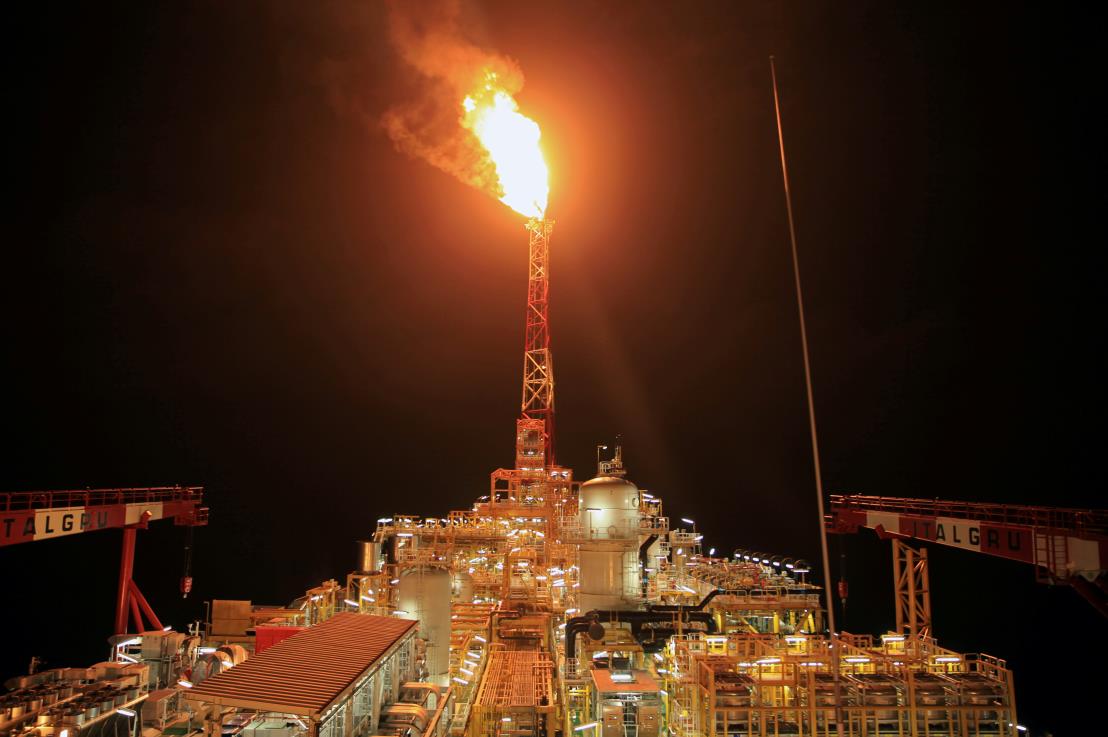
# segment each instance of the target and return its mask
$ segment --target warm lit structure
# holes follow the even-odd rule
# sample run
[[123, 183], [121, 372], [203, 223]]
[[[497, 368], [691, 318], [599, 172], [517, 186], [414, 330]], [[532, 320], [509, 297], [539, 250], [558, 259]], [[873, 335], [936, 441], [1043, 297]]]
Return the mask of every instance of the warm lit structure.
[[351, 613], [339, 613], [328, 620], [288, 638], [234, 668], [187, 688], [186, 699], [212, 716], [218, 725], [228, 707], [246, 711], [268, 734], [285, 729], [286, 722], [291, 721], [316, 737], [339, 737], [350, 734], [375, 734], [382, 719], [382, 707], [395, 701], [404, 683], [415, 678], [415, 621]]
[[855, 495], [832, 495], [828, 527], [830, 532], [851, 533], [866, 527], [893, 541], [893, 561], [898, 594], [898, 629], [903, 621], [930, 620], [926, 550], [912, 549], [905, 541], [928, 542], [1032, 564], [1039, 582], [1070, 586], [1103, 615], [1108, 617], [1108, 511], [1102, 510]]
[[[150, 522], [167, 519], [187, 528], [208, 524], [208, 508], [203, 506], [203, 487], [168, 487], [119, 488], [0, 493], [0, 546], [44, 540], [107, 529], [122, 529], [122, 551], [119, 570], [113, 633], [123, 636], [130, 631], [141, 632], [148, 626], [152, 629], [162, 630], [162, 624], [133, 579], [133, 573], [137, 530], [148, 528]], [[186, 548], [185, 569], [180, 584], [182, 594], [187, 596], [192, 586], [190, 567], [191, 548]]]
[[555, 465], [554, 426], [554, 376], [550, 342], [549, 313], [549, 269], [550, 259], [549, 242], [554, 223], [550, 220], [535, 218], [526, 223], [529, 235], [528, 279], [522, 390], [521, 417], [517, 422], [516, 468], [522, 471], [534, 471]]
[[[661, 498], [629, 481], [618, 446], [612, 459], [598, 461], [597, 477], [579, 485], [555, 457], [555, 390], [549, 317], [551, 220], [546, 218], [548, 180], [536, 123], [524, 116], [495, 73], [485, 72], [475, 90], [460, 101], [462, 123], [482, 145], [496, 174], [496, 197], [526, 217], [529, 240], [521, 405], [516, 425], [514, 467], [493, 471], [489, 491], [468, 507], [437, 518], [396, 514], [378, 519], [371, 538], [359, 543], [356, 567], [344, 581], [325, 580], [285, 607], [257, 607], [246, 601], [216, 601], [203, 633], [146, 632], [114, 644], [110, 676], [127, 675], [108, 694], [135, 706], [155, 687], [159, 705], [184, 700], [182, 707], [142, 716], [142, 727], [178, 734], [201, 722], [207, 735], [258, 737], [634, 737], [709, 737], [880, 735], [943, 737], [1016, 736], [1017, 724], [1012, 676], [1002, 659], [945, 650], [932, 638], [926, 569], [907, 547], [898, 559], [897, 630], [878, 637], [826, 632], [823, 590], [808, 580], [810, 566], [801, 560], [744, 549], [718, 558], [689, 518], [670, 523]], [[835, 509], [842, 531], [895, 523], [899, 537], [916, 510], [858, 505]], [[1052, 562], [1086, 560], [1091, 554], [1087, 535], [1067, 547], [1043, 546], [1044, 568], [1059, 574]], [[77, 737], [56, 729], [72, 714], [60, 712], [37, 724], [45, 737]], [[21, 712], [11, 737], [31, 737], [34, 728]], [[21, 698], [30, 702], [39, 683], [26, 683]]]

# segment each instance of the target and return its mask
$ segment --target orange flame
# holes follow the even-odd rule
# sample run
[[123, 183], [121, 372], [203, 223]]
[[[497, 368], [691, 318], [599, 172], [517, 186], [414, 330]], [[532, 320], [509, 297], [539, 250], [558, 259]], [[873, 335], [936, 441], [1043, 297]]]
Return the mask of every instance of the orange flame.
[[489, 155], [497, 174], [499, 199], [513, 209], [526, 216], [542, 218], [546, 210], [549, 190], [548, 169], [539, 144], [541, 134], [537, 123], [519, 112], [517, 103], [509, 92], [498, 83], [496, 72], [486, 72], [483, 86], [465, 97], [462, 103], [463, 113], [461, 124], [475, 135]]

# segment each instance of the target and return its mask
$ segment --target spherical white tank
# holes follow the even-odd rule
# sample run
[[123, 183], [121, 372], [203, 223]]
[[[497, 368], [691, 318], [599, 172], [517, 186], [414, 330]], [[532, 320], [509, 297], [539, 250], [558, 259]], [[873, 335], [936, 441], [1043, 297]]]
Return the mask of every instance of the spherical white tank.
[[640, 595], [641, 574], [638, 561], [639, 491], [633, 483], [622, 478], [601, 476], [584, 483], [580, 489], [580, 523], [585, 541], [580, 546], [580, 578], [579, 607], [582, 612], [598, 609], [619, 609], [634, 606]]
[[427, 652], [427, 666], [429, 678], [437, 682], [441, 681], [448, 675], [451, 615], [451, 576], [449, 572], [441, 568], [419, 567], [405, 570], [401, 573], [398, 588], [398, 601], [400, 612], [399, 617], [419, 620], [419, 637], [428, 641]]
[[633, 483], [622, 478], [603, 476], [586, 481], [580, 488], [580, 506], [581, 522], [585, 535], [593, 539], [627, 539], [637, 537], [639, 516], [639, 491]]

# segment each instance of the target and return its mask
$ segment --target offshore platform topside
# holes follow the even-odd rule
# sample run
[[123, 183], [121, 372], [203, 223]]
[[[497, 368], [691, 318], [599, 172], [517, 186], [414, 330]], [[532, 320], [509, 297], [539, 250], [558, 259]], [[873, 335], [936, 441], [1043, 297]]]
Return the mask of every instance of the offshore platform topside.
[[619, 448], [582, 484], [554, 458], [554, 380], [548, 317], [550, 220], [531, 219], [521, 417], [516, 422], [515, 467], [492, 472], [489, 490], [469, 507], [440, 517], [384, 516], [358, 548], [356, 568], [344, 579], [321, 582], [286, 606], [260, 606], [247, 601], [215, 600], [205, 626], [182, 633], [163, 628], [131, 577], [135, 530], [163, 517], [191, 527], [208, 520], [199, 489], [117, 490], [96, 498], [5, 499], [6, 511], [30, 520], [30, 535], [10, 543], [50, 536], [68, 513], [70, 528], [123, 527], [124, 553], [110, 658], [89, 668], [58, 668], [11, 679], [0, 703], [0, 737], [99, 737], [103, 733], [268, 737], [393, 735], [399, 737], [739, 737], [758, 735], [1016, 735], [1018, 725], [1011, 672], [999, 658], [944, 650], [930, 635], [926, 556], [894, 539], [898, 575], [897, 629], [878, 636], [826, 632], [824, 590], [810, 581], [807, 561], [755, 551], [707, 552], [692, 520], [670, 521], [661, 499], [629, 481]]

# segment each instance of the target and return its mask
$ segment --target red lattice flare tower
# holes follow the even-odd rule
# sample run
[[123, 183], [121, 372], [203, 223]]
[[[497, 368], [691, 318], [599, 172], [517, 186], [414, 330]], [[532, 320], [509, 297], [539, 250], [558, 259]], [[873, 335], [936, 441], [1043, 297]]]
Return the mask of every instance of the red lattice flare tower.
[[549, 240], [554, 224], [552, 220], [533, 218], [526, 225], [529, 235], [529, 266], [522, 391], [521, 416], [517, 423], [516, 468], [524, 472], [534, 472], [538, 475], [555, 465], [554, 420], [554, 381], [548, 315], [549, 277]]

